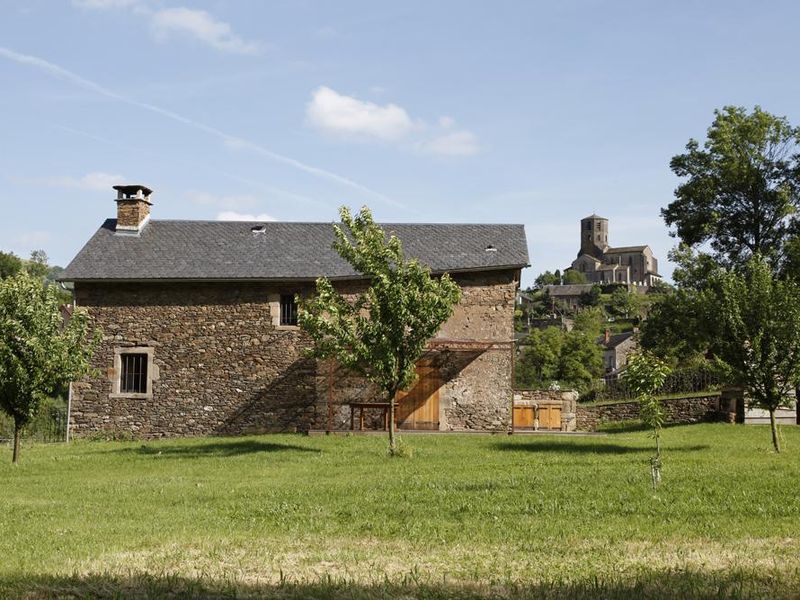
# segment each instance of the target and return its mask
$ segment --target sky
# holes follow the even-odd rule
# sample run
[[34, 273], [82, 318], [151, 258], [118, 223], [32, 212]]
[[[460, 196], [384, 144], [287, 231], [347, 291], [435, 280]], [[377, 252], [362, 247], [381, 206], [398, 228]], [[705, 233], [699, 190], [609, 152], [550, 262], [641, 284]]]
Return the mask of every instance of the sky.
[[153, 189], [153, 219], [336, 221], [338, 206], [368, 206], [382, 222], [524, 223], [533, 265], [522, 276], [526, 286], [542, 271], [567, 268], [579, 249], [579, 219], [595, 212], [609, 219], [609, 244], [616, 246], [650, 244], [667, 279], [673, 271], [666, 255], [676, 242], [659, 216], [679, 182], [668, 167], [690, 138], [703, 140], [716, 108], [731, 104], [764, 109], [800, 123], [799, 3], [720, 1], [413, 1], [212, 0], [0, 0], [0, 249], [25, 256], [44, 248], [53, 264], [65, 266], [106, 218], [115, 216], [114, 183], [141, 183]]

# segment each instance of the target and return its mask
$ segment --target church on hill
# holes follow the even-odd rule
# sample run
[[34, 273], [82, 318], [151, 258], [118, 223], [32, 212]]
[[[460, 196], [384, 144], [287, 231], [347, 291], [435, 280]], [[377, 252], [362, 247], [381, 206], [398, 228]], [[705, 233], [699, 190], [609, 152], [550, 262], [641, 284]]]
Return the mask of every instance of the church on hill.
[[658, 262], [648, 245], [611, 248], [608, 243], [608, 219], [593, 214], [581, 220], [580, 235], [580, 250], [576, 259], [572, 263], [570, 268], [582, 273], [589, 283], [607, 284], [612, 283], [622, 283], [648, 287], [661, 280], [658, 270]]

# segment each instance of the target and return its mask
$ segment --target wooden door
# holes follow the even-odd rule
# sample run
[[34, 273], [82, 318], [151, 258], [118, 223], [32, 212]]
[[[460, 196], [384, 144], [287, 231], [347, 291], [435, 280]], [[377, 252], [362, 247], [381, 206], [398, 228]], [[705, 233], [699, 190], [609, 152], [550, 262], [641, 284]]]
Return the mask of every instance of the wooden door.
[[397, 402], [396, 413], [396, 422], [399, 429], [414, 429], [439, 430], [439, 390], [441, 383], [438, 368], [427, 362], [420, 362], [417, 366], [417, 379], [408, 392], [399, 392], [396, 397]]
[[533, 429], [534, 425], [534, 408], [531, 406], [523, 406], [514, 406], [514, 427], [517, 429]]

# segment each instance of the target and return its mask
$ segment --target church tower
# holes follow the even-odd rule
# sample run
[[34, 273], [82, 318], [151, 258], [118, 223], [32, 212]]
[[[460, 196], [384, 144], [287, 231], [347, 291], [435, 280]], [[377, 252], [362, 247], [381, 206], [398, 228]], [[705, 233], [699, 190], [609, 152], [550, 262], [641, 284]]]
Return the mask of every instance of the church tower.
[[608, 219], [607, 219], [594, 214], [581, 220], [581, 242], [579, 255], [586, 254], [602, 260], [603, 255], [608, 248]]

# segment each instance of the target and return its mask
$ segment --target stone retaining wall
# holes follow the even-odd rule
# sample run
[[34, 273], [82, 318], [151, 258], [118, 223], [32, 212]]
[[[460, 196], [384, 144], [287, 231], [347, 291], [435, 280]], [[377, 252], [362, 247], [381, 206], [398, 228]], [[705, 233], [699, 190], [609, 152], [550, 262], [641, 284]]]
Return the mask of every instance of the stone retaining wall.
[[[684, 424], [718, 420], [720, 416], [720, 396], [712, 394], [707, 396], [662, 400], [666, 416], [665, 422], [673, 424]], [[595, 431], [602, 423], [621, 422], [639, 419], [639, 403], [634, 401], [613, 404], [589, 406], [577, 404], [576, 413], [576, 430], [581, 431]]]

